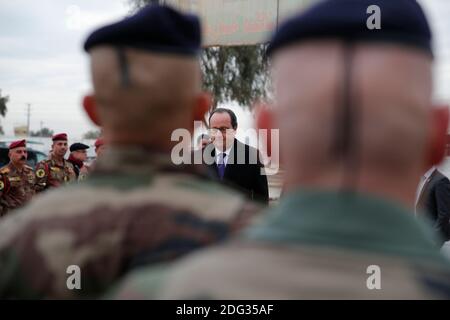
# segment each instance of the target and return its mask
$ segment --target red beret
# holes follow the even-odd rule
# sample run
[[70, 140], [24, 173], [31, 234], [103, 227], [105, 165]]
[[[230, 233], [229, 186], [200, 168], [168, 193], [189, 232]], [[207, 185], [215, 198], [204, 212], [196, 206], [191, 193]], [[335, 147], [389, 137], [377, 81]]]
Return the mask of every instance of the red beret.
[[97, 148], [103, 145], [104, 145], [104, 140], [102, 138], [98, 138], [95, 142], [95, 148]]
[[68, 140], [67, 138], [67, 134], [65, 133], [58, 133], [60, 134], [55, 134], [52, 138], [53, 141], [63, 140], [67, 141]]
[[20, 147], [26, 147], [26, 140], [24, 139], [25, 140], [20, 140], [12, 142], [9, 147], [10, 150], [13, 149]]

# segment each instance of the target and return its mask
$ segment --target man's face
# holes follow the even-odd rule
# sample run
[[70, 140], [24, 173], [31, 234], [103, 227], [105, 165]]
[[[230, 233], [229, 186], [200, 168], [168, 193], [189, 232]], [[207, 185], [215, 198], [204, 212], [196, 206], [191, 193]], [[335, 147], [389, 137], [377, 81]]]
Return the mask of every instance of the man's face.
[[9, 157], [12, 163], [16, 165], [23, 165], [26, 163], [27, 157], [27, 151], [25, 147], [19, 147], [9, 151]]
[[103, 152], [104, 154], [105, 148], [106, 150], [106, 145], [102, 145], [98, 147], [95, 150], [97, 157], [99, 157]]
[[220, 150], [225, 150], [229, 148], [233, 142], [236, 133], [232, 126], [231, 121], [230, 115], [227, 113], [214, 113], [210, 120], [210, 135], [216, 148]]
[[83, 162], [86, 161], [87, 157], [87, 151], [85, 150], [76, 150], [78, 151], [74, 151], [71, 153], [74, 158], [78, 160]]
[[64, 157], [68, 149], [68, 145], [67, 141], [55, 141], [52, 146], [53, 153], [57, 156], [62, 157]]

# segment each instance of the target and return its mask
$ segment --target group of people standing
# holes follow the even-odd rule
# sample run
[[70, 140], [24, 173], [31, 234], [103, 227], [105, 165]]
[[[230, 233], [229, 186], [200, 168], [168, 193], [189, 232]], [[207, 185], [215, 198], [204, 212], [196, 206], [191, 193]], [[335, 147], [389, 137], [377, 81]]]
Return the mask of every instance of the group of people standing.
[[[30, 201], [35, 194], [39, 193], [52, 188], [56, 188], [75, 181], [82, 180], [86, 177], [91, 169], [89, 165], [84, 163], [87, 159], [87, 155], [86, 151], [90, 146], [80, 143], [75, 143], [70, 146], [70, 155], [68, 159], [64, 158], [69, 149], [67, 134], [61, 133], [53, 136], [51, 148], [48, 159], [42, 160], [33, 168], [27, 165], [28, 153], [25, 139], [12, 142], [9, 146], [9, 150], [8, 154], [10, 162], [0, 169], [0, 215], [3, 216], [14, 210], [22, 207]], [[96, 152], [102, 148], [104, 148], [102, 139], [98, 139], [95, 143]]]

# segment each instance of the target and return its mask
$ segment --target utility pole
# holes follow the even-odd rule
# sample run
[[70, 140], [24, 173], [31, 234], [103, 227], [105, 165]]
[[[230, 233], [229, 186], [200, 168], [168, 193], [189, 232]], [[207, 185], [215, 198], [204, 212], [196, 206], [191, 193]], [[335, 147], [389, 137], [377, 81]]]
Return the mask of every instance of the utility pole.
[[29, 102], [27, 105], [27, 136], [31, 135], [30, 134], [30, 123], [31, 109], [31, 105]]

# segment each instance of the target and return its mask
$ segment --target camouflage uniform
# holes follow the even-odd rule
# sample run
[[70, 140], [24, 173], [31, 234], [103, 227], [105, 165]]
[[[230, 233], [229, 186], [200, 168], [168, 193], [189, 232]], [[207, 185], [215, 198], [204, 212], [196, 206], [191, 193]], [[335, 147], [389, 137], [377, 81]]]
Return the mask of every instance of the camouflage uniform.
[[7, 210], [4, 203], [3, 202], [4, 197], [8, 194], [10, 188], [10, 184], [7, 175], [0, 172], [0, 217], [6, 214], [6, 210]]
[[82, 181], [86, 179], [90, 173], [92, 169], [90, 168], [92, 167], [85, 164], [80, 168], [78, 179], [78, 181]]
[[[407, 299], [450, 298], [450, 264], [439, 252], [430, 238], [431, 230], [415, 221], [412, 213], [397, 205], [377, 198], [349, 193], [302, 191], [290, 195], [262, 221], [247, 230], [242, 237], [220, 247], [197, 253], [173, 265], [144, 269], [131, 275], [111, 296], [120, 299], [300, 299]], [[373, 265], [380, 267], [381, 290], [371, 289], [367, 286], [375, 283], [369, 277], [375, 272], [367, 268]]]
[[31, 199], [35, 193], [35, 179], [34, 172], [32, 168], [26, 165], [24, 165], [23, 169], [19, 171], [12, 163], [8, 164], [0, 169], [0, 173], [5, 176], [8, 180], [9, 184], [9, 192], [3, 196], [0, 200], [3, 208], [2, 215], [5, 215], [9, 211], [21, 207]]
[[58, 187], [76, 180], [76, 176], [73, 165], [67, 160], [63, 159], [63, 165], [61, 166], [51, 154], [49, 159], [44, 160], [40, 162], [36, 165], [36, 191], [39, 192], [52, 187]]
[[[86, 181], [58, 189], [39, 198], [12, 219], [5, 219], [0, 226], [0, 298], [71, 298], [95, 295], [104, 291], [119, 277], [132, 268], [145, 264], [169, 261], [199, 247], [222, 240], [232, 231], [238, 230], [258, 210], [258, 206], [247, 202], [243, 197], [207, 179], [193, 166], [186, 167], [172, 165], [169, 155], [159, 155], [135, 148], [110, 149], [97, 161], [95, 169]], [[69, 290], [66, 285], [68, 275], [66, 271], [69, 265], [78, 265], [81, 270], [81, 290]]]

